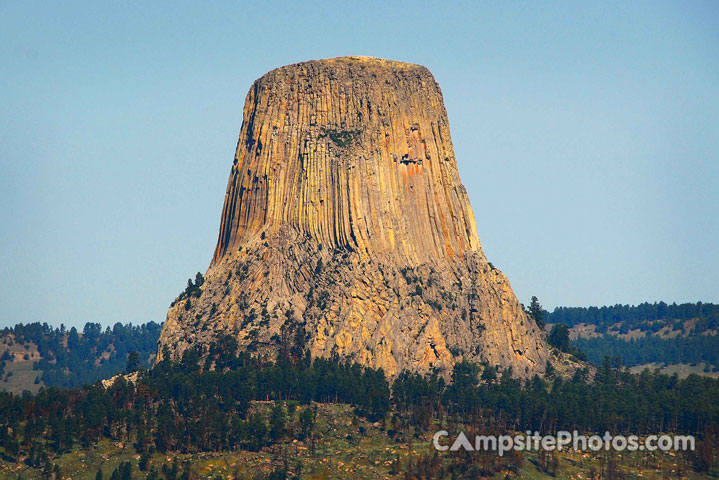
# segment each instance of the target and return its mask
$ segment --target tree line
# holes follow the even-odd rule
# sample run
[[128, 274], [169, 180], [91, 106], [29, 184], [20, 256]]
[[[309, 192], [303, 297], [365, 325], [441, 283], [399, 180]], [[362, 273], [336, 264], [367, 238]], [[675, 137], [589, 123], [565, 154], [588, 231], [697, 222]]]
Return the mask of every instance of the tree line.
[[467, 423], [488, 423], [505, 432], [531, 430], [546, 433], [555, 433], [560, 430], [577, 430], [586, 432], [651, 433], [668, 431], [700, 434], [706, 427], [719, 424], [719, 405], [714, 400], [719, 393], [719, 380], [695, 375], [682, 379], [652, 371], [634, 375], [606, 357], [597, 370], [593, 380], [589, 379], [590, 372], [585, 369], [577, 370], [571, 378], [564, 378], [551, 374], [543, 379], [537, 376], [524, 380], [512, 377], [511, 370], [499, 370], [491, 366], [464, 362], [456, 363], [449, 384], [436, 375], [426, 376], [405, 372], [396, 379], [392, 388], [392, 402], [397, 411], [406, 413], [413, 424], [424, 425], [439, 412]]
[[596, 325], [598, 332], [603, 333], [610, 327], [618, 325], [621, 333], [626, 333], [630, 330], [637, 329], [642, 331], [655, 333], [667, 325], [671, 325], [675, 329], [683, 329], [683, 321], [693, 319], [698, 319], [693, 332], [698, 333], [719, 329], [719, 304], [696, 302], [698, 303], [668, 304], [662, 301], [653, 303], [646, 302], [635, 306], [617, 304], [613, 306], [591, 307], [557, 307], [551, 313], [545, 312], [546, 323], [561, 323], [572, 327], [580, 323]]
[[137, 383], [126, 382], [122, 377], [106, 390], [100, 383], [73, 389], [43, 388], [35, 396], [26, 391], [20, 396], [0, 391], [0, 446], [6, 458], [23, 458], [28, 465], [40, 468], [55, 455], [68, 451], [75, 444], [88, 447], [103, 438], [132, 443], [138, 453], [177, 451], [186, 452], [233, 450], [237, 448], [257, 450], [276, 440], [272, 420], [268, 424], [264, 417], [251, 411], [250, 401], [291, 401], [308, 405], [312, 402], [340, 402], [354, 405], [357, 413], [373, 421], [384, 417], [389, 408], [389, 384], [383, 372], [334, 358], [311, 360], [306, 354], [297, 357], [281, 356], [275, 361], [261, 359], [237, 350], [235, 340], [228, 338], [211, 346], [209, 355], [201, 361], [198, 349], [186, 351], [180, 363], [162, 361], [149, 371], [141, 370]]
[[129, 352], [135, 351], [142, 365], [147, 366], [156, 351], [161, 325], [155, 322], [138, 325], [116, 323], [112, 328], [108, 327], [103, 330], [99, 323], [86, 323], [81, 333], [74, 326], [68, 330], [63, 324], [59, 328], [35, 322], [28, 324], [18, 324], [11, 328], [6, 327], [0, 332], [0, 336], [20, 345], [33, 343], [37, 348], [41, 358], [32, 365], [34, 370], [42, 371], [40, 378], [46, 386], [54, 386], [64, 388], [73, 388], [92, 383], [103, 378], [108, 378], [124, 370]]
[[[555, 377], [551, 374], [544, 378], [536, 376], [526, 380], [513, 378], [510, 370], [501, 371], [491, 366], [463, 362], [456, 364], [448, 384], [439, 376], [403, 372], [392, 385], [392, 429], [431, 429], [438, 421], [452, 436], [463, 430], [470, 439], [477, 435], [505, 435], [515, 432], [538, 431], [541, 435], [576, 430], [585, 434], [603, 433], [648, 435], [666, 432], [681, 432], [697, 436], [697, 450], [677, 454], [677, 465], [708, 473], [716, 464], [717, 427], [719, 420], [719, 406], [715, 400], [719, 392], [719, 380], [692, 375], [684, 379], [648, 370], [637, 376], [606, 357], [590, 382], [588, 370], [579, 370], [570, 378]], [[512, 452], [504, 457], [497, 456], [496, 452], [445, 452], [441, 454], [431, 452], [414, 459], [410, 458], [401, 466], [406, 478], [432, 479], [493, 477], [502, 471], [510, 470], [517, 474], [527, 459], [522, 452]], [[556, 477], [560, 467], [560, 459], [556, 452], [539, 451], [532, 461], [538, 469]], [[618, 468], [617, 456], [610, 453], [596, 456], [602, 469], [602, 478], [615, 479], [625, 478]], [[589, 469], [589, 478], [598, 478], [599, 471]]]
[[599, 364], [606, 355], [613, 357], [619, 357], [624, 365], [629, 367], [651, 363], [675, 364], [680, 363], [687, 363], [693, 365], [704, 363], [704, 372], [719, 371], [719, 335], [698, 335], [687, 337], [664, 338], [656, 336], [649, 336], [626, 340], [609, 335], [599, 337], [587, 338], [579, 337], [571, 342], [573, 346], [586, 353], [587, 357], [592, 363]]
[[[383, 371], [334, 358], [312, 358], [302, 349], [287, 349], [274, 360], [239, 352], [235, 340], [227, 336], [212, 344], [206, 352], [196, 348], [186, 351], [178, 364], [165, 359], [149, 371], [141, 369], [136, 384], [120, 379], [107, 389], [99, 383], [73, 389], [43, 388], [37, 395], [0, 393], [0, 450], [6, 459], [21, 460], [35, 468], [48, 468], [50, 459], [77, 444], [87, 448], [104, 438], [131, 444], [145, 458], [152, 452], [184, 452], [256, 450], [287, 440], [286, 419], [290, 409], [298, 408], [300, 427], [291, 433], [297, 439], [313, 438], [313, 402], [339, 402], [353, 405], [357, 414], [370, 420], [428, 430], [434, 424], [465, 425], [504, 432], [534, 430], [546, 433], [575, 429], [587, 432], [655, 433], [668, 431], [701, 434], [709, 427], [719, 424], [719, 380], [692, 375], [685, 379], [649, 371], [635, 376], [606, 358], [590, 380], [590, 370], [580, 368], [570, 379], [552, 375], [518, 380], [510, 370], [462, 361], [455, 365], [448, 382], [436, 372], [425, 375], [402, 372], [391, 386]], [[254, 409], [252, 401], [274, 401], [269, 417]]]

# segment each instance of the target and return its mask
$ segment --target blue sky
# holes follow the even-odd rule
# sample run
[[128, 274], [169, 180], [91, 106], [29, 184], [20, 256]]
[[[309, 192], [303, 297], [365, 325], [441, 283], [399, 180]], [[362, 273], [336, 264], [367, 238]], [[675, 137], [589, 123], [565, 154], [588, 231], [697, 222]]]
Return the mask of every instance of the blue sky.
[[369, 55], [423, 64], [433, 72], [444, 92], [461, 176], [470, 194], [483, 247], [489, 259], [506, 273], [522, 302], [536, 294], [546, 307], [665, 301], [719, 301], [719, 4], [715, 2], [296, 2], [0, 2], [0, 326], [36, 321], [79, 326], [90, 320], [101, 323], [163, 321], [168, 306], [194, 272], [206, 270], [216, 241], [223, 197], [241, 123], [243, 99], [253, 80], [275, 67], [304, 60], [347, 55]]

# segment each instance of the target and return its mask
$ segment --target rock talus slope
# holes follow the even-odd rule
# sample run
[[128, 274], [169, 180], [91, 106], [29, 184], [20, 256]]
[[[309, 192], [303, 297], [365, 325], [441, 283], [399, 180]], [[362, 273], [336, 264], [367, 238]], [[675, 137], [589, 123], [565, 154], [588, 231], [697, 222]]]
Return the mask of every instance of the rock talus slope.
[[524, 314], [505, 276], [488, 262], [482, 251], [467, 193], [460, 180], [441, 91], [430, 72], [422, 66], [364, 57], [344, 57], [296, 64], [273, 70], [255, 82], [246, 97], [243, 122], [225, 197], [218, 242], [203, 285], [193, 293], [181, 295], [170, 308], [159, 342], [159, 359], [168, 354], [178, 359], [184, 350], [199, 345], [204, 348], [221, 335], [233, 335], [243, 349], [271, 355], [299, 338], [313, 356], [341, 355], [395, 375], [404, 369], [425, 372], [435, 368], [446, 372], [460, 357], [513, 368], [515, 375], [525, 376], [544, 371], [548, 350], [536, 324]]

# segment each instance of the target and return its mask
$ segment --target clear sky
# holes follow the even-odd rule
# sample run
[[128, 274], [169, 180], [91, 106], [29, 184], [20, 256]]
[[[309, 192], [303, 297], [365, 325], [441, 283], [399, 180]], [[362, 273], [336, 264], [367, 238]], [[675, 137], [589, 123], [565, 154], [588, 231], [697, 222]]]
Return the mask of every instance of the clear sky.
[[537, 295], [546, 308], [660, 301], [719, 301], [719, 2], [399, 2], [21, 2], [0, 0], [0, 326], [36, 321], [79, 326], [90, 320], [101, 323], [163, 321], [169, 304], [195, 272], [207, 269], [216, 241], [224, 193], [242, 119], [243, 100], [252, 81], [274, 67], [305, 60], [346, 55], [369, 55], [423, 64], [431, 70], [443, 89], [461, 175], [471, 198], [483, 247], [489, 259], [507, 274], [521, 301]]

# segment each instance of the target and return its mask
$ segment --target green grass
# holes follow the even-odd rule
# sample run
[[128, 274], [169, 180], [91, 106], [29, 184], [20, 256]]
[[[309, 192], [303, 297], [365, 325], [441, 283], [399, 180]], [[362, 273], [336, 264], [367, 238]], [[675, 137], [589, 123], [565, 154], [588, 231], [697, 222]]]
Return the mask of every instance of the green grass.
[[[39, 370], [33, 370], [33, 360], [18, 360], [6, 363], [5, 371], [3, 379], [0, 383], [0, 389], [13, 393], [18, 394], [25, 390], [36, 393], [42, 385], [42, 382], [38, 384], [33, 383], [37, 377], [41, 377], [43, 372]], [[6, 377], [9, 372], [12, 372], [12, 376]]]
[[[705, 363], [701, 362], [693, 366], [687, 363], [673, 364], [668, 365], [665, 367], [663, 363], [652, 363], [630, 367], [630, 371], [633, 373], [639, 373], [648, 367], [651, 370], [659, 368], [661, 373], [669, 375], [676, 373], [680, 378], [684, 378], [693, 373], [694, 374], [715, 378], [719, 378], [719, 372], [704, 372]], [[710, 365], [710, 371], [712, 368]]]
[[330, 138], [333, 143], [340, 147], [346, 147], [352, 144], [356, 139], [359, 135], [359, 130], [327, 130], [322, 134], [320, 135], [320, 139], [326, 136]]
[[[24, 344], [20, 344], [7, 337], [3, 337], [0, 341], [0, 356], [8, 352], [11, 356], [13, 361], [7, 360], [3, 375], [0, 378], [0, 389], [11, 393], [20, 394], [25, 390], [35, 393], [41, 388], [42, 382], [35, 384], [35, 379], [42, 376], [43, 372], [40, 370], [33, 370], [33, 364], [41, 358], [36, 346], [32, 343]], [[27, 354], [28, 360], [23, 359]]]

